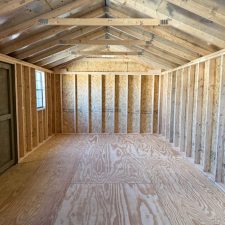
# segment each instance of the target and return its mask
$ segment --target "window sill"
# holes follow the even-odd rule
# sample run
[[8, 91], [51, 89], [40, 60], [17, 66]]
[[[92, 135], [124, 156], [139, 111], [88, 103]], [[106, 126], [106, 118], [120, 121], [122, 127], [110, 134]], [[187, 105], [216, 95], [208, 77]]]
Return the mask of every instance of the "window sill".
[[37, 111], [43, 111], [47, 108], [37, 108]]

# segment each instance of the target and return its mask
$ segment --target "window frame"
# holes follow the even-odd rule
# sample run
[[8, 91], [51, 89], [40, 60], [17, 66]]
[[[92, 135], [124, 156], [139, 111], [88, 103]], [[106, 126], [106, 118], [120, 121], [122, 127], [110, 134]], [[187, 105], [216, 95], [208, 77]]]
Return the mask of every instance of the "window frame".
[[[44, 72], [39, 70], [35, 70], [35, 86], [36, 90], [35, 88], [36, 94], [36, 110], [39, 111], [46, 109], [46, 92], [45, 87], [46, 89], [45, 80], [45, 74]], [[37, 92], [41, 92], [42, 97], [40, 98], [38, 98], [38, 96]], [[40, 107], [38, 104], [38, 99], [41, 99], [41, 103], [42, 103]], [[39, 86], [41, 87], [39, 88], [37, 88], [37, 82], [40, 82]], [[37, 80], [37, 76], [39, 75], [40, 80]]]

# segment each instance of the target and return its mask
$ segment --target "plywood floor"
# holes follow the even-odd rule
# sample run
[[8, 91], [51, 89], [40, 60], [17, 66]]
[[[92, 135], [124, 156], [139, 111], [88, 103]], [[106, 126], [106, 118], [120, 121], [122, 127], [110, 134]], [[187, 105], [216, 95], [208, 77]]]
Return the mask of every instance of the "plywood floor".
[[116, 225], [221, 225], [225, 224], [225, 194], [219, 190], [195, 168], [168, 145], [165, 141], [154, 135], [118, 135], [57, 135], [29, 156], [20, 164], [12, 168], [0, 177], [0, 225], [7, 225]]

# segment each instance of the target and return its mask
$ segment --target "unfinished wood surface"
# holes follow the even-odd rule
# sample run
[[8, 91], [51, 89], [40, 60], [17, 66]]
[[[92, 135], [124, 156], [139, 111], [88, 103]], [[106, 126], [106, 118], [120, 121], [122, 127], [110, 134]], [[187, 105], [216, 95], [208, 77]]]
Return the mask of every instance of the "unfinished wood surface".
[[213, 101], [215, 86], [215, 77], [216, 79], [215, 72], [216, 61], [212, 60], [210, 61], [206, 61], [205, 67], [204, 82], [204, 97], [203, 102], [204, 100], [205, 105], [203, 105], [204, 112], [203, 115], [204, 120], [203, 121], [203, 131], [202, 139], [203, 151], [204, 157], [202, 161], [203, 166], [203, 170], [208, 173], [210, 169], [211, 158], [212, 136], [212, 125], [213, 121], [212, 119], [213, 105], [214, 101]]
[[153, 133], [153, 125], [154, 119], [153, 121], [154, 113], [154, 76], [148, 76], [142, 75], [141, 78], [141, 110], [140, 115], [141, 119], [140, 130], [141, 133]]
[[153, 133], [158, 133], [159, 129], [158, 131], [158, 124], [159, 116], [158, 118], [159, 110], [158, 106], [159, 104], [159, 84], [160, 86], [159, 81], [159, 75], [155, 75], [154, 78], [154, 89], [152, 90], [153, 92], [154, 97], [153, 100]]
[[151, 26], [168, 25], [168, 20], [151, 19], [147, 18], [55, 18], [47, 19], [43, 18], [38, 20], [38, 24], [43, 25], [48, 25], [75, 26]]
[[180, 108], [179, 127], [180, 133], [179, 146], [181, 151], [184, 152], [185, 150], [185, 134], [186, 120], [186, 116], [187, 92], [187, 88], [188, 72], [188, 68], [184, 68], [182, 71], [181, 76], [181, 98], [180, 102], [181, 102]]
[[193, 116], [193, 110], [194, 92], [195, 73], [195, 66], [193, 65], [188, 68], [188, 75], [187, 73], [188, 79], [188, 84], [187, 90], [188, 88], [187, 95], [187, 100], [186, 113], [186, 117], [185, 138], [185, 153], [187, 157], [191, 157], [192, 155], [192, 134]]
[[26, 139], [27, 141], [26, 152], [30, 152], [32, 148], [32, 125], [31, 118], [32, 120], [31, 103], [31, 94], [30, 73], [30, 68], [25, 66], [23, 66], [24, 75], [25, 93], [25, 106], [26, 130]]
[[61, 117], [62, 119], [61, 100], [62, 94], [61, 87], [62, 89], [61, 79], [61, 75], [59, 74], [55, 74], [55, 89], [56, 87], [55, 92], [55, 118], [56, 116], [55, 123], [55, 132], [57, 133], [61, 133], [62, 131], [62, 122]]
[[25, 136], [26, 129], [24, 125], [25, 120], [24, 115], [24, 83], [22, 67], [20, 64], [17, 64], [16, 67], [16, 71], [17, 75], [16, 79], [17, 79], [17, 108], [18, 128], [18, 132], [19, 136], [18, 143], [19, 144], [18, 155], [19, 158], [23, 157], [25, 154], [26, 143]]
[[180, 101], [181, 85], [181, 70], [178, 70], [176, 73], [176, 90], [175, 94], [174, 117], [174, 134], [173, 141], [174, 139], [174, 144], [177, 148], [179, 146], [180, 134], [179, 125], [180, 119], [179, 121], [180, 109]]
[[115, 75], [111, 75], [109, 76], [103, 75], [102, 78], [102, 132], [105, 133], [113, 133], [114, 131], [114, 124], [115, 100]]
[[202, 153], [201, 144], [201, 137], [202, 121], [202, 117], [203, 91], [204, 71], [205, 67], [204, 63], [201, 63], [196, 66], [195, 80], [195, 84], [194, 103], [194, 107], [193, 118], [194, 116], [193, 123], [193, 129], [192, 144], [193, 148], [192, 149], [194, 157], [194, 162], [197, 164], [199, 164], [201, 160], [201, 151]]
[[116, 75], [115, 78], [115, 133], [126, 133], [127, 131], [127, 122], [128, 96], [128, 76]]
[[162, 101], [163, 105], [162, 110], [162, 118], [163, 116], [162, 123], [162, 133], [165, 137], [166, 133], [166, 125], [167, 109], [167, 97], [168, 81], [168, 74], [167, 74], [163, 76], [163, 96]]
[[62, 75], [62, 100], [63, 106], [62, 104], [63, 116], [63, 132], [66, 133], [74, 133], [75, 131], [75, 123], [74, 119], [75, 107], [75, 76], [73, 75]]
[[170, 139], [170, 124], [171, 110], [173, 106], [172, 105], [172, 73], [169, 73], [167, 76], [167, 87], [166, 104], [166, 108], [167, 106], [166, 110], [167, 112], [166, 117], [165, 121], [166, 119], [165, 130], [165, 137], [168, 139]]
[[48, 93], [47, 91], [48, 107], [48, 136], [52, 136], [53, 131], [52, 130], [52, 123], [53, 111], [52, 96], [52, 91], [54, 87], [52, 87], [51, 77], [54, 75], [50, 73], [46, 73], [47, 75], [47, 87]]
[[31, 225], [44, 224], [65, 225], [69, 224], [74, 225], [80, 224], [135, 225], [139, 224], [146, 225], [152, 224], [159, 225], [190, 225], [203, 224], [208, 225], [217, 224], [224, 225], [225, 217], [224, 207], [225, 203], [225, 195], [218, 189], [194, 167], [169, 146], [166, 141], [154, 135], [141, 134], [87, 135], [80, 134], [76, 135], [57, 135], [40, 147], [20, 164], [13, 167], [0, 177], [0, 225], [16, 224]]
[[32, 113], [31, 111], [32, 116], [31, 120], [32, 124], [32, 148], [33, 148], [37, 147], [39, 142], [38, 141], [38, 129], [37, 125], [38, 121], [36, 105], [36, 84], [35, 73], [35, 69], [31, 68], [30, 71], [31, 72], [30, 76], [31, 82], [30, 80], [31, 90], [31, 97], [30, 95], [31, 101], [31, 107]]
[[224, 142], [224, 134], [225, 130], [224, 126], [225, 120], [225, 107], [224, 103], [225, 91], [225, 69], [224, 64], [225, 66], [225, 59], [223, 55], [219, 60], [220, 60], [219, 69], [219, 78], [220, 80], [219, 85], [219, 100], [218, 104], [217, 127], [217, 143], [216, 148], [217, 146], [216, 159], [215, 176], [215, 180], [218, 182], [223, 182], [224, 184], [225, 171], [224, 167], [225, 163]]
[[129, 75], [128, 78], [128, 117], [127, 132], [130, 133], [139, 133], [140, 131], [140, 96], [141, 90], [140, 92], [141, 85], [140, 87], [141, 80], [141, 76], [135, 76]]
[[162, 76], [159, 76], [159, 88], [158, 103], [158, 133], [161, 134], [163, 133], [163, 117], [164, 119], [163, 114], [163, 102], [164, 94], [163, 96], [164, 84], [164, 75], [160, 75]]
[[89, 132], [94, 133], [101, 133], [102, 131], [102, 76], [90, 76], [89, 74], [90, 88], [90, 97], [89, 95], [90, 103], [89, 101], [90, 106], [89, 125]]
[[77, 111], [78, 123], [77, 128], [78, 128], [77, 132], [80, 133], [88, 133], [89, 126], [88, 122], [89, 114], [89, 107], [88, 100], [89, 102], [88, 91], [88, 74], [86, 75], [77, 75]]

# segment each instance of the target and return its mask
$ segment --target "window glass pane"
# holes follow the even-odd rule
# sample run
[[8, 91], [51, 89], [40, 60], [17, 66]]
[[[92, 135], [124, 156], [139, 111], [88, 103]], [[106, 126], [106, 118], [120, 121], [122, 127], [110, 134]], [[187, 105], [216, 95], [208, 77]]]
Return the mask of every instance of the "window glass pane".
[[38, 71], [35, 72], [36, 86], [36, 107], [39, 108], [44, 108], [45, 106], [45, 76], [44, 72]]

